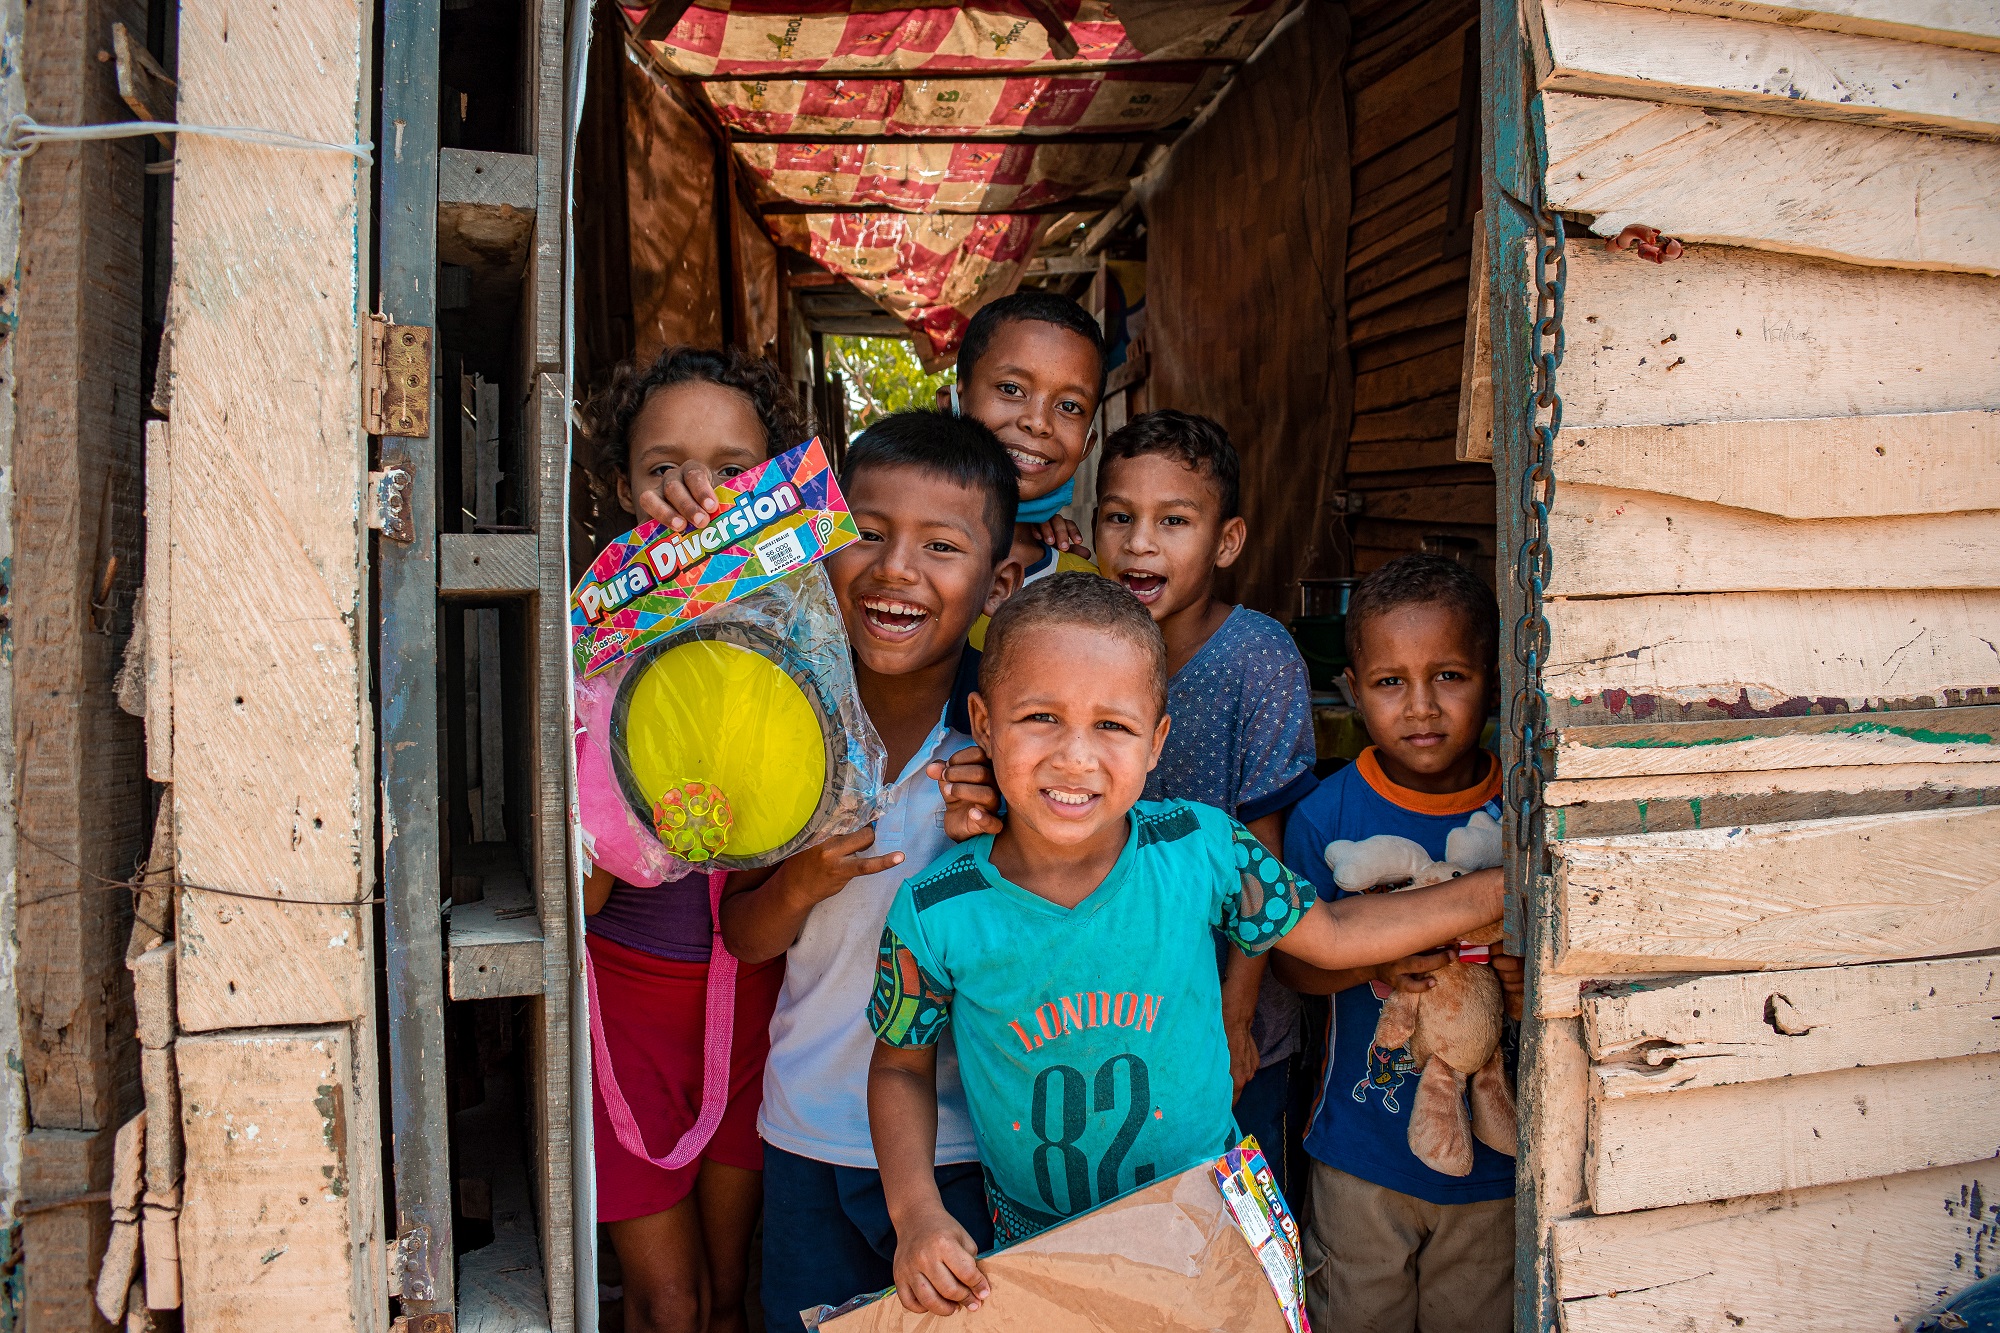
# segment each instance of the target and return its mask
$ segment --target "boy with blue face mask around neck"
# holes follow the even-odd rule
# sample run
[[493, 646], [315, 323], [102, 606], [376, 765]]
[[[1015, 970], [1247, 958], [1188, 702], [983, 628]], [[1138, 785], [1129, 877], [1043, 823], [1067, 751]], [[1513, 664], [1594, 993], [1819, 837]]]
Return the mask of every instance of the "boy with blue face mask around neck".
[[[1019, 473], [1020, 499], [1011, 558], [1024, 569], [1023, 586], [1061, 570], [1097, 572], [1079, 532], [1057, 512], [1072, 499], [1075, 474], [1095, 442], [1092, 427], [1105, 379], [1103, 338], [1095, 319], [1073, 300], [1051, 293], [1024, 290], [986, 305], [973, 316], [960, 348], [952, 397], [954, 411], [978, 421], [996, 434]], [[987, 622], [983, 615], [973, 626], [969, 640], [976, 649], [983, 644]]]

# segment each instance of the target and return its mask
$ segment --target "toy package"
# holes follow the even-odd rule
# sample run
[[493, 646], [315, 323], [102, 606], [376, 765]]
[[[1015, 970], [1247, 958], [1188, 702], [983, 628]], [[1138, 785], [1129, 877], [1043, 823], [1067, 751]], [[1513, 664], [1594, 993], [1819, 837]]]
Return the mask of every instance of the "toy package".
[[975, 1312], [960, 1311], [947, 1319], [906, 1311], [891, 1290], [858, 1297], [839, 1307], [800, 1312], [807, 1327], [826, 1333], [906, 1333], [947, 1328], [963, 1333], [1308, 1333], [1299, 1231], [1253, 1137], [1218, 1158], [1128, 1193], [979, 1261], [992, 1286], [992, 1297]]
[[571, 597], [580, 817], [591, 860], [629, 883], [647, 887], [695, 870], [733, 870], [771, 865], [804, 846], [862, 827], [877, 811], [884, 750], [858, 699], [840, 612], [821, 560], [858, 536], [822, 445], [815, 439], [715, 487], [720, 509], [703, 529], [678, 533], [649, 521], [608, 546], [579, 583]]

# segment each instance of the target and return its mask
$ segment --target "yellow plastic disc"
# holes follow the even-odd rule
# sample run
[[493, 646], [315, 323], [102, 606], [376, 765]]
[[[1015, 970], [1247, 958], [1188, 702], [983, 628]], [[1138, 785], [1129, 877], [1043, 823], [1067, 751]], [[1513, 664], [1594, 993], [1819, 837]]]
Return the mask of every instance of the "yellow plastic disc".
[[826, 778], [826, 742], [818, 714], [795, 680], [768, 657], [730, 643], [695, 639], [668, 650], [640, 669], [641, 678], [632, 684], [622, 730], [631, 774], [642, 800], [657, 813], [665, 806], [704, 818], [712, 800], [726, 803], [726, 823], [709, 829], [709, 854], [741, 859], [773, 851], [797, 836], [817, 812]]

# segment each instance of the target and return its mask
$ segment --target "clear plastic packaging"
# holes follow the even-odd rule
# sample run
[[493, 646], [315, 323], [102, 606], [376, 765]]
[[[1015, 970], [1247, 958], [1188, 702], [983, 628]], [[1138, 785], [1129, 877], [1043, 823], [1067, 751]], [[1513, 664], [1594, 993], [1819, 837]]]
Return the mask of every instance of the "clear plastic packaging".
[[698, 870], [757, 868], [773, 864], [801, 848], [858, 829], [874, 818], [880, 803], [885, 749], [859, 701], [848, 643], [831, 583], [817, 562], [713, 608], [576, 684], [579, 809], [587, 852], [593, 861], [629, 883], [648, 886]]

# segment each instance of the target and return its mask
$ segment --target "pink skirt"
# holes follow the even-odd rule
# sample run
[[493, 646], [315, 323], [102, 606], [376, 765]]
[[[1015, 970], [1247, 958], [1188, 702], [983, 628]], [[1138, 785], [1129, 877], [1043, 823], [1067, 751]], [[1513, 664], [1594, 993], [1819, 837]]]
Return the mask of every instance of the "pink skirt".
[[[652, 1155], [665, 1156], [699, 1117], [702, 1093], [708, 964], [662, 959], [594, 935], [585, 936], [594, 963], [605, 1037], [621, 1089]], [[739, 969], [728, 1101], [721, 1123], [699, 1158], [678, 1171], [667, 1171], [628, 1152], [617, 1140], [601, 1092], [593, 1088], [598, 1219], [607, 1223], [651, 1215], [674, 1207], [691, 1191], [702, 1160], [760, 1171], [763, 1151], [756, 1131], [771, 1018], [784, 974], [783, 958]]]

